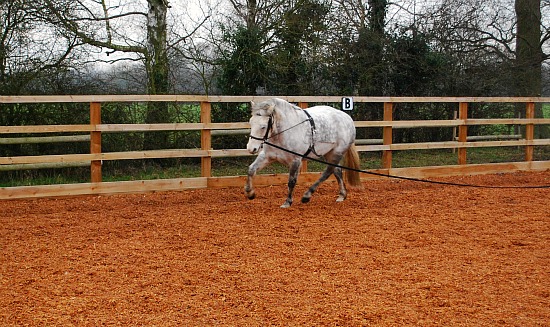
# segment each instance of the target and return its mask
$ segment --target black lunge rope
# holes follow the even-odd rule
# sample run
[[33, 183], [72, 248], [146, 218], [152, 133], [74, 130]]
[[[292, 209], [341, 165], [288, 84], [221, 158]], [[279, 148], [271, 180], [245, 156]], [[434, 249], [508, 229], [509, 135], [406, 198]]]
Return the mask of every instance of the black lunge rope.
[[379, 173], [358, 169], [347, 167], [337, 164], [330, 163], [319, 159], [310, 157], [282, 147], [272, 143], [264, 139], [265, 144], [300, 157], [339, 168], [357, 172], [362, 173], [378, 176], [396, 179], [407, 180], [411, 181], [435, 184], [454, 186], [465, 187], [477, 188], [498, 189], [541, 189], [550, 188], [550, 185], [522, 186], [507, 186], [485, 185], [477, 185], [457, 183], [429, 180], [417, 178], [400, 176]]

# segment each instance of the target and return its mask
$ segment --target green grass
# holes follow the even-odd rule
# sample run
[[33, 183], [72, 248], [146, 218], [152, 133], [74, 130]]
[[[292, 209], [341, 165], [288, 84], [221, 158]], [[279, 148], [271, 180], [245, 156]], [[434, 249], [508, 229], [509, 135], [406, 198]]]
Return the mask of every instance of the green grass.
[[[393, 157], [392, 167], [396, 168], [411, 167], [433, 166], [456, 165], [458, 162], [458, 153], [448, 149], [438, 149], [436, 150], [422, 150], [404, 151], [396, 152]], [[467, 149], [467, 164], [491, 163], [523, 161], [525, 153], [523, 148], [509, 147], [507, 148], [499, 147], [493, 148], [477, 148]]]
[[443, 149], [441, 150], [421, 150], [399, 151], [393, 152], [392, 159], [392, 167], [395, 168], [415, 167], [424, 166], [434, 166], [453, 165], [457, 163], [457, 157], [458, 155], [450, 150]]
[[170, 179], [173, 178], [183, 178], [200, 177], [200, 166], [192, 165], [180, 165], [173, 167], [162, 167], [151, 165], [142, 167], [142, 169], [130, 169], [130, 171], [123, 169], [121, 169], [116, 172], [108, 172], [104, 173], [103, 181], [108, 182], [138, 180]]
[[89, 168], [68, 168], [64, 169], [33, 170], [2, 172], [0, 182], [0, 187], [28, 186], [35, 185], [43, 185], [66, 184], [82, 183], [89, 182], [90, 175]]

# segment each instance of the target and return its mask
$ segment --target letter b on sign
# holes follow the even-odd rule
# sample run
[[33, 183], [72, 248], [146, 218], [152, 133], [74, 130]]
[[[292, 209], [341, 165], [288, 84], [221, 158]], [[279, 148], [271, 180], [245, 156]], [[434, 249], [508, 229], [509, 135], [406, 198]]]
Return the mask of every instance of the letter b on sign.
[[343, 97], [342, 100], [342, 110], [344, 110], [348, 111], [353, 110], [353, 98], [349, 97]]

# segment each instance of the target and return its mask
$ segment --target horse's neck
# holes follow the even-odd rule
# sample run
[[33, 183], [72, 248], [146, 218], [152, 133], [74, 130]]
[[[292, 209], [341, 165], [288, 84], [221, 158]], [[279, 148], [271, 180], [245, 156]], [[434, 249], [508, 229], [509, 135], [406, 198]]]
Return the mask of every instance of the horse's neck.
[[289, 105], [279, 109], [278, 117], [278, 126], [279, 132], [294, 126], [303, 120], [300, 114], [302, 109]]
[[287, 128], [290, 126], [294, 125], [299, 122], [298, 121], [302, 120], [302, 115], [304, 115], [301, 108], [293, 106], [292, 104], [288, 104], [288, 105], [281, 108], [279, 108], [279, 114], [280, 124], [281, 126], [285, 126]]

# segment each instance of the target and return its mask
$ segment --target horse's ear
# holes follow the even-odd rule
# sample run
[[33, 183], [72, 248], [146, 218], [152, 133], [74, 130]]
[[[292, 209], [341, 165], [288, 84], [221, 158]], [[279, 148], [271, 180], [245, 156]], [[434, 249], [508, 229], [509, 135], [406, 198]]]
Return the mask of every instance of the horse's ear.
[[257, 105], [254, 101], [250, 101], [250, 112], [253, 113], [257, 111], [258, 109]]

